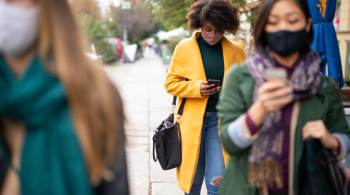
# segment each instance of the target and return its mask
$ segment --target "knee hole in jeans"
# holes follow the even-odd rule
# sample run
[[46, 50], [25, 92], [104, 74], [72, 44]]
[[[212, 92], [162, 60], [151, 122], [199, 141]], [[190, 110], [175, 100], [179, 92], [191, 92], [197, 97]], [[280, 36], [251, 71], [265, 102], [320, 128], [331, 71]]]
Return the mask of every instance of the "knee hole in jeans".
[[223, 178], [222, 176], [216, 176], [218, 177], [214, 177], [212, 181], [211, 180], [210, 184], [217, 187], [220, 186], [221, 182], [222, 182]]

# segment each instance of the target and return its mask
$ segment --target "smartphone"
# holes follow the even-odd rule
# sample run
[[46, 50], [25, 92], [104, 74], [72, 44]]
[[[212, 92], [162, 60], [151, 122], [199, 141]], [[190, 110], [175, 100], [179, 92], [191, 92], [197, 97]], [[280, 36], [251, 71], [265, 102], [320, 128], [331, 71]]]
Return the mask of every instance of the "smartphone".
[[278, 80], [288, 81], [287, 80], [287, 73], [285, 69], [281, 68], [268, 68], [265, 72], [267, 81]]
[[212, 79], [208, 79], [208, 84], [214, 84], [215, 86], [213, 87], [221, 86], [221, 80]]

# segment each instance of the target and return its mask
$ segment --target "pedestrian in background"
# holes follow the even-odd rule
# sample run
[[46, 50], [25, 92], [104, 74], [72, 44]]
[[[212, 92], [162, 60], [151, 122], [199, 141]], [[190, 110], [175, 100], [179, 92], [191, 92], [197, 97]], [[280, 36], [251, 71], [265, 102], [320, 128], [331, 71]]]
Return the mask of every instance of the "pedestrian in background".
[[[220, 195], [255, 195], [259, 194], [282, 195], [300, 194], [300, 179], [298, 175], [301, 169], [301, 161], [304, 154], [302, 149], [306, 140], [313, 139], [319, 140], [323, 146], [337, 154], [340, 158], [346, 154], [349, 144], [349, 130], [344, 113], [340, 93], [335, 82], [329, 78], [322, 76], [320, 72], [320, 57], [310, 49], [312, 38], [312, 26], [306, 0], [266, 0], [261, 3], [254, 30], [255, 50], [244, 65], [236, 65], [228, 75], [220, 97], [218, 106], [219, 118], [221, 122], [220, 133], [224, 147], [231, 157], [220, 191]], [[332, 184], [326, 183], [317, 187], [318, 189]]]
[[239, 22], [237, 9], [227, 0], [199, 0], [192, 5], [187, 15], [188, 25], [191, 30], [199, 29], [199, 31], [194, 33], [191, 38], [184, 39], [176, 46], [166, 78], [165, 85], [166, 91], [178, 98], [176, 111], [183, 100], [186, 99], [183, 115], [179, 120], [181, 132], [182, 148], [182, 163], [177, 169], [177, 177], [179, 185], [186, 194], [196, 195], [200, 194], [201, 187], [204, 177], [207, 189], [209, 195], [217, 194], [223, 175], [225, 166], [222, 145], [219, 139], [217, 130], [218, 122], [216, 106], [221, 85], [208, 83], [208, 79], [224, 80], [224, 76], [229, 70], [233, 64], [243, 63], [245, 55], [243, 50], [225, 37], [223, 33], [235, 33], [239, 26]]
[[0, 176], [2, 194], [14, 195], [18, 194], [29, 195], [59, 195], [128, 194], [128, 186], [126, 172], [126, 162], [124, 149], [123, 124], [124, 119], [121, 100], [116, 90], [108, 79], [103, 70], [90, 62], [84, 53], [78, 28], [67, 0], [0, 0], [0, 121], [1, 126], [0, 159]]

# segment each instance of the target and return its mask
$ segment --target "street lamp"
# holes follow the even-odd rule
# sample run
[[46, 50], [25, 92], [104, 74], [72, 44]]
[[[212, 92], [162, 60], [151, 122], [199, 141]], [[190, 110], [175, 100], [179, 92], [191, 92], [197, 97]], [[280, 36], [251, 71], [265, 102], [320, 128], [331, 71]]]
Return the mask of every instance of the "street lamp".
[[[128, 40], [127, 25], [127, 20], [125, 16], [125, 15], [124, 13], [123, 15], [123, 24], [124, 22], [123, 27], [124, 27], [123, 32], [123, 41], [126, 46], [128, 44]], [[123, 14], [124, 12], [124, 11], [132, 9], [131, 8], [131, 2], [129, 1], [123, 0], [121, 3], [121, 9], [123, 10]]]

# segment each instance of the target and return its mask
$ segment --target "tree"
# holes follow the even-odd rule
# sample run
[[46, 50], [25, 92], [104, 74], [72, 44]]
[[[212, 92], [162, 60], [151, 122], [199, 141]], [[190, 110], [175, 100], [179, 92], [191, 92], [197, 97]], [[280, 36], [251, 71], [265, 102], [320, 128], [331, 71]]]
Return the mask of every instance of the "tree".
[[75, 0], [71, 2], [71, 6], [73, 11], [77, 16], [80, 23], [84, 31], [84, 34], [86, 34], [90, 43], [94, 45], [98, 54], [102, 56], [102, 61], [106, 64], [110, 64], [118, 60], [116, 52], [114, 48], [108, 43], [104, 40], [108, 37], [115, 37], [118, 29], [114, 22], [100, 17], [100, 11], [97, 5], [95, 0]]
[[120, 28], [119, 34], [122, 34], [123, 29], [126, 29], [128, 33], [128, 37], [129, 41], [134, 42], [138, 42], [145, 38], [149, 36], [157, 30], [157, 26], [151, 11], [151, 7], [147, 1], [137, 0], [131, 0], [132, 5], [130, 10], [124, 10], [120, 7], [112, 7], [112, 16], [114, 20]]
[[91, 43], [93, 43], [96, 49], [96, 52], [102, 56], [102, 59], [103, 63], [107, 64], [111, 64], [118, 60], [117, 56], [116, 51], [110, 44], [106, 42], [106, 38], [109, 37], [115, 37], [116, 33], [117, 33], [118, 29], [114, 22], [112, 21], [106, 20], [86, 14], [84, 14], [80, 17], [82, 18], [84, 28], [87, 35]]
[[[157, 19], [157, 22], [161, 23], [163, 27], [167, 30], [173, 29], [181, 26], [184, 27], [186, 26], [186, 15], [192, 3], [193, 3], [197, 0], [150, 0], [154, 11], [153, 13], [154, 13]], [[245, 0], [232, 0], [233, 4], [241, 10], [246, 7], [247, 3], [248, 2]], [[249, 2], [254, 2], [254, 0], [252, 1], [248, 1]]]
[[164, 28], [168, 30], [176, 28], [181, 26], [185, 26], [186, 24], [186, 15], [191, 5], [194, 1], [195, 0], [151, 0], [155, 16], [156, 16], [157, 20]]
[[95, 17], [98, 17], [100, 14], [100, 12], [95, 0], [73, 0], [75, 1], [70, 1], [71, 7], [72, 5], [73, 12], [74, 12], [80, 15], [81, 14], [86, 14], [91, 15]]

